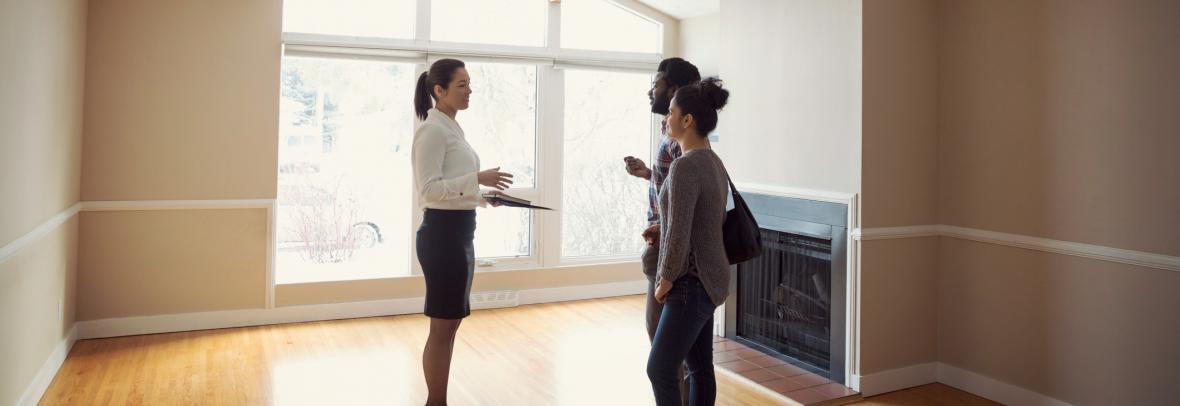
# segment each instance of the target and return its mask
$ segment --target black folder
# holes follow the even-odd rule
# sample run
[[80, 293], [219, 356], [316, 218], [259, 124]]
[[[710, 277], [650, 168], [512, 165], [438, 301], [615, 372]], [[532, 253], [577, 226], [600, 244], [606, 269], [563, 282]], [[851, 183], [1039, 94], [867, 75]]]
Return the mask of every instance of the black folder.
[[486, 193], [481, 196], [491, 203], [496, 203], [505, 206], [523, 208], [545, 210], [553, 210], [546, 207], [534, 205], [529, 201], [515, 197], [513, 197], [503, 193]]

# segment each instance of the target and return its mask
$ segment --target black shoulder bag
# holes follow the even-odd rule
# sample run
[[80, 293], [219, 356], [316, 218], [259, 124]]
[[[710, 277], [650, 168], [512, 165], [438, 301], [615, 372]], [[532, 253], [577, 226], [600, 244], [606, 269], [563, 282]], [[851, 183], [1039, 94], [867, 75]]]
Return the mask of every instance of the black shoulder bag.
[[760, 230], [752, 214], [727, 173], [727, 178], [733, 198], [734, 208], [727, 212], [723, 225], [723, 236], [725, 251], [730, 264], [736, 264], [750, 260], [760, 255], [762, 251], [762, 246]]

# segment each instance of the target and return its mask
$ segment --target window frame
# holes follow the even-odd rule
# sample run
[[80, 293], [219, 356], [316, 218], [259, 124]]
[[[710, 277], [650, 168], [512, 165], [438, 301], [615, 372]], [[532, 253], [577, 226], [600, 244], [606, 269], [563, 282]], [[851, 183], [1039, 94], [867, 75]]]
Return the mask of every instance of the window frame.
[[[282, 57], [292, 56], [322, 58], [366, 59], [415, 63], [415, 76], [421, 74], [433, 60], [449, 57], [470, 61], [536, 65], [537, 69], [536, 179], [534, 188], [512, 190], [515, 196], [546, 203], [557, 211], [535, 213], [532, 217], [530, 256], [477, 259], [476, 271], [480, 273], [636, 262], [639, 256], [632, 254], [564, 258], [561, 251], [562, 225], [561, 208], [563, 184], [564, 124], [564, 69], [569, 68], [653, 74], [668, 48], [668, 38], [674, 37], [675, 21], [633, 0], [605, 0], [660, 25], [662, 53], [647, 53], [565, 49], [560, 47], [561, 2], [550, 0], [548, 6], [545, 46], [538, 47], [431, 41], [431, 0], [417, 0], [415, 39], [380, 38], [286, 32], [282, 33]], [[416, 257], [414, 239], [410, 237], [410, 274], [391, 278], [419, 276], [423, 273]], [[422, 211], [415, 198], [411, 200], [411, 229], [406, 233], [413, 233], [421, 223]], [[658, 143], [658, 120], [653, 116], [650, 124], [651, 152]]]

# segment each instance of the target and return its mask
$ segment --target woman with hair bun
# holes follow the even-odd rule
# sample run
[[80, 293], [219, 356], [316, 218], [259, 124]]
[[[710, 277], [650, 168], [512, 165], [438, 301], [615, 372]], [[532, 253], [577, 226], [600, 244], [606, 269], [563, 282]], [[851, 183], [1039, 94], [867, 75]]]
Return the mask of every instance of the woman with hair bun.
[[677, 406], [681, 404], [680, 386], [677, 381], [677, 367], [686, 363], [690, 405], [714, 405], [716, 396], [716, 386], [712, 358], [712, 330], [714, 309], [725, 301], [729, 284], [729, 263], [724, 249], [722, 227], [726, 214], [728, 175], [721, 160], [711, 148], [707, 135], [717, 127], [719, 110], [726, 105], [729, 93], [717, 78], [708, 78], [696, 84], [682, 87], [675, 92], [666, 121], [668, 136], [678, 142], [684, 154], [673, 162], [659, 196], [659, 211], [662, 217], [660, 235], [662, 248], [658, 261], [655, 299], [664, 304], [647, 363], [647, 371], [658, 406]]

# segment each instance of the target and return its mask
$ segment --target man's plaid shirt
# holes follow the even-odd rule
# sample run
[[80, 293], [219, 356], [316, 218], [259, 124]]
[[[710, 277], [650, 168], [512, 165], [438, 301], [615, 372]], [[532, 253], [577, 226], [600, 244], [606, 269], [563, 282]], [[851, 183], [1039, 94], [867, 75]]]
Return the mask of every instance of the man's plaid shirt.
[[649, 225], [658, 224], [660, 220], [658, 204], [658, 195], [670, 169], [673, 160], [680, 157], [682, 153], [680, 146], [676, 141], [667, 136], [667, 127], [666, 122], [661, 122], [661, 141], [655, 154], [655, 157], [650, 168], [651, 172], [649, 188], [649, 200], [648, 221]]

